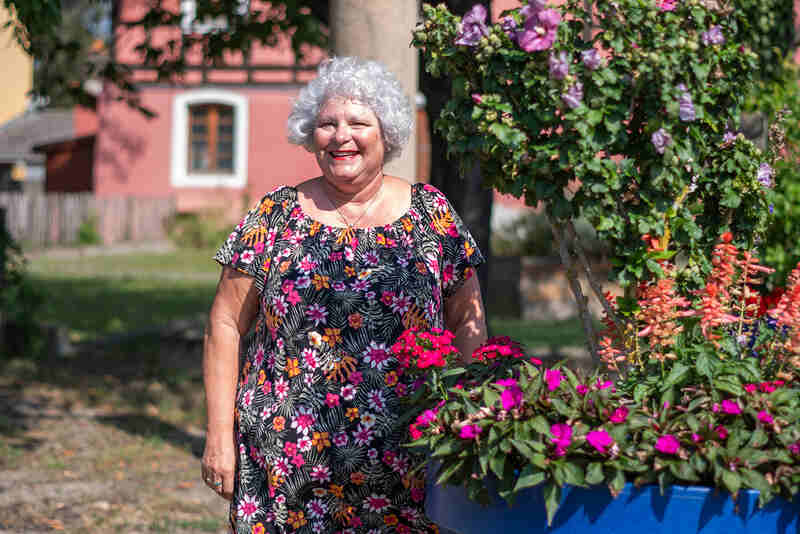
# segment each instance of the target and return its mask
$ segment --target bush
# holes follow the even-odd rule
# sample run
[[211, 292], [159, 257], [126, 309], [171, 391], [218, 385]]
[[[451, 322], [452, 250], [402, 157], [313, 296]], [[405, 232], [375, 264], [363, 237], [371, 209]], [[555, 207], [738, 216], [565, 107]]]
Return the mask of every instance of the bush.
[[20, 248], [6, 228], [4, 216], [0, 216], [0, 332], [4, 342], [0, 348], [1, 355], [32, 355], [38, 353], [36, 342], [40, 329], [37, 323], [37, 314], [44, 300], [42, 295], [27, 275], [25, 269], [25, 260]]
[[78, 229], [77, 241], [81, 245], [95, 245], [100, 244], [102, 240], [98, 228], [98, 217], [92, 214], [89, 218], [82, 222]]
[[166, 229], [169, 237], [178, 247], [203, 248], [215, 248], [224, 242], [230, 232], [230, 225], [225, 222], [221, 214], [214, 212], [199, 212], [195, 213], [177, 213], [166, 222]]
[[[532, 213], [518, 217], [493, 233], [491, 240], [492, 254], [498, 256], [558, 256], [557, 245], [554, 240], [552, 231], [544, 215], [540, 213]], [[576, 231], [588, 255], [595, 258], [600, 258], [606, 254], [607, 248], [603, 242], [599, 240], [592, 226], [586, 220], [581, 218], [575, 221]]]

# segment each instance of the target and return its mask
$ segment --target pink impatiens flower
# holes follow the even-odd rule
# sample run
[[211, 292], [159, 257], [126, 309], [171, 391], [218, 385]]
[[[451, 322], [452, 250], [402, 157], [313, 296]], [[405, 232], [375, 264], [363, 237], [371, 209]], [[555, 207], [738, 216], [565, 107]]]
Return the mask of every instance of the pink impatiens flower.
[[582, 384], [580, 384], [576, 386], [576, 390], [579, 395], [584, 396], [588, 393], [589, 389], [586, 385]]
[[664, 11], [672, 11], [676, 8], [677, 4], [677, 0], [656, 0], [656, 6], [659, 10]]
[[626, 406], [621, 406], [613, 412], [609, 418], [610, 421], [614, 423], [621, 423], [625, 421], [628, 415], [629, 411]]
[[555, 456], [565, 456], [567, 447], [571, 444], [572, 436], [572, 429], [569, 425], [562, 423], [552, 424], [550, 430], [552, 437], [550, 441], [556, 445]]
[[722, 401], [721, 406], [722, 409], [726, 414], [737, 415], [742, 413], [741, 409], [738, 403], [734, 401], [726, 399]]
[[607, 448], [613, 444], [614, 440], [607, 431], [601, 429], [601, 430], [592, 431], [587, 434], [586, 437], [587, 442], [591, 444], [597, 451], [604, 454], [607, 452]]
[[725, 440], [728, 437], [729, 433], [726, 427], [719, 425], [714, 430], [714, 431], [721, 440]]
[[545, 371], [544, 379], [550, 391], [555, 391], [560, 385], [564, 377], [559, 369], [549, 369]]
[[474, 439], [478, 437], [482, 430], [480, 426], [476, 424], [469, 425], [464, 425], [460, 430], [459, 437], [463, 439]]
[[655, 449], [665, 454], [675, 454], [678, 452], [680, 445], [678, 440], [675, 436], [670, 434], [667, 434], [660, 437], [655, 445]]
[[774, 422], [774, 420], [770, 413], [766, 411], [763, 410], [759, 412], [757, 417], [759, 421], [765, 424], [770, 425]]
[[497, 381], [495, 384], [505, 388], [501, 394], [501, 401], [504, 410], [510, 410], [521, 405], [523, 398], [523, 393], [516, 380], [510, 378]]

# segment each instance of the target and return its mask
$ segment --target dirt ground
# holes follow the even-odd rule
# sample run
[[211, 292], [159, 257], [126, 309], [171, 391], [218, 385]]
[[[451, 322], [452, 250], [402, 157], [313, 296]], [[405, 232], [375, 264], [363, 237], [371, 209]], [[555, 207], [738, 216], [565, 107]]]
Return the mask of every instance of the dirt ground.
[[113, 532], [140, 533], [226, 532], [227, 503], [206, 487], [199, 478], [203, 439], [203, 409], [199, 343], [176, 340], [158, 340], [132, 347], [94, 347], [67, 358], [0, 360], [0, 533], [40, 533], [57, 531], [80, 533]]

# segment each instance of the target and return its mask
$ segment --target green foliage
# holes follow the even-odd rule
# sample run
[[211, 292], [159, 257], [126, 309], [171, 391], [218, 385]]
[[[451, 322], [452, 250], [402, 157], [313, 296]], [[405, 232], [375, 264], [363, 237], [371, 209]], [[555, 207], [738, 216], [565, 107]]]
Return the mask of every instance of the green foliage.
[[[719, 234], [729, 229], [747, 245], [766, 228], [771, 193], [756, 181], [756, 171], [764, 156], [748, 140], [722, 141], [728, 125], [738, 123], [739, 110], [762, 61], [759, 55], [735, 40], [752, 26], [747, 9], [732, 11], [695, 2], [679, 2], [674, 11], [660, 11], [655, 3], [636, 0], [594, 2], [598, 29], [590, 41], [583, 38], [584, 2], [571, 0], [559, 8], [562, 18], [554, 45], [548, 50], [525, 52], [495, 23], [475, 47], [454, 44], [460, 30], [459, 20], [443, 6], [424, 6], [424, 22], [415, 33], [413, 44], [423, 51], [428, 72], [453, 78], [452, 97], [435, 125], [448, 140], [450, 153], [460, 159], [465, 167], [479, 159], [487, 184], [535, 205], [541, 201], [556, 220], [570, 220], [582, 215], [593, 225], [601, 239], [608, 242], [617, 280], [625, 286], [652, 276], [646, 262], [647, 246], [641, 239], [645, 233], [659, 238], [684, 260], [682, 277], [697, 282], [709, 268], [708, 256]], [[564, 52], [569, 59], [569, 74], [558, 80], [549, 73], [549, 58]], [[595, 48], [606, 57], [594, 71], [582, 62], [580, 53]], [[722, 44], [702, 44], [701, 35], [716, 25], [727, 40]], [[696, 119], [682, 120], [679, 102], [684, 93], [691, 98]], [[580, 82], [584, 97], [572, 108], [563, 97]], [[671, 141], [660, 154], [651, 137], [659, 130], [671, 136]], [[514, 9], [509, 14], [521, 26], [524, 18]], [[577, 179], [582, 184], [573, 196], [570, 187]]]
[[7, 230], [4, 219], [0, 217], [0, 328], [4, 332], [0, 332], [5, 342], [0, 348], [0, 354], [32, 355], [38, 351], [37, 340], [40, 329], [37, 322], [39, 311], [43, 303], [43, 296], [26, 273], [25, 260], [19, 247]]
[[[493, 255], [504, 256], [558, 256], [557, 246], [553, 239], [552, 231], [542, 213], [529, 213], [512, 221], [493, 233], [491, 241]], [[575, 229], [586, 250], [587, 254], [594, 257], [601, 257], [605, 252], [605, 244], [597, 238], [594, 228], [584, 219], [578, 219], [575, 223]]]
[[102, 240], [98, 228], [98, 216], [92, 215], [80, 224], [78, 231], [77, 240], [80, 245], [95, 245], [100, 244]]
[[169, 238], [178, 246], [205, 249], [215, 248], [225, 241], [230, 231], [230, 225], [224, 222], [219, 214], [210, 212], [202, 213], [178, 213], [172, 216], [165, 224]]

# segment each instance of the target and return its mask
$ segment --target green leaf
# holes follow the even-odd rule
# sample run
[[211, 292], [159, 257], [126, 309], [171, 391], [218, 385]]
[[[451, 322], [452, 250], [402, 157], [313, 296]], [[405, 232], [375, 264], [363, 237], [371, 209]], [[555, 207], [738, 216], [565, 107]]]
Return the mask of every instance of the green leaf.
[[462, 459], [449, 464], [443, 464], [442, 468], [436, 482], [438, 484], [442, 484], [452, 477], [455, 473], [461, 469], [465, 464], [465, 460]]
[[757, 490], [762, 493], [771, 493], [772, 489], [765, 476], [758, 472], [750, 469], [742, 469], [740, 472], [744, 484], [749, 487]]
[[586, 473], [585, 482], [590, 485], [595, 485], [600, 484], [603, 480], [603, 467], [602, 463], [598, 462], [594, 462], [589, 465]]
[[561, 495], [561, 488], [551, 481], [544, 486], [543, 491], [547, 515], [548, 526], [552, 526], [553, 519], [560, 505]]
[[505, 465], [506, 456], [502, 454], [492, 454], [489, 459], [489, 464], [490, 468], [498, 478], [503, 478], [503, 473]]
[[544, 416], [538, 415], [532, 419], [531, 423], [534, 430], [546, 436], [550, 435], [550, 424]]
[[703, 351], [697, 355], [695, 363], [695, 367], [698, 373], [702, 376], [704, 376], [709, 379], [709, 380], [713, 378], [713, 365], [712, 361], [707, 352]]
[[586, 486], [585, 479], [583, 469], [579, 466], [575, 464], [571, 463], [565, 463], [563, 466], [565, 477], [566, 483], [571, 484], [577, 486]]
[[527, 137], [524, 133], [514, 128], [512, 128], [502, 123], [495, 122], [487, 129], [494, 135], [504, 144], [509, 145], [515, 148], [525, 141]]
[[678, 384], [687, 375], [690, 370], [688, 366], [677, 361], [673, 366], [669, 374], [661, 386], [661, 391], [665, 391], [670, 388]]
[[762, 446], [768, 442], [768, 436], [766, 432], [761, 428], [757, 428], [753, 433], [748, 444], [749, 446], [754, 448], [758, 448]]
[[454, 441], [447, 441], [435, 449], [431, 455], [433, 457], [439, 457], [449, 455], [459, 451], [464, 447], [461, 443]]
[[737, 493], [741, 487], [742, 481], [740, 476], [734, 472], [725, 469], [722, 473], [722, 481], [724, 485], [732, 495]]
[[527, 465], [522, 470], [514, 488], [514, 491], [519, 491], [523, 489], [535, 486], [543, 482], [546, 478], [546, 472], [531, 465]]

